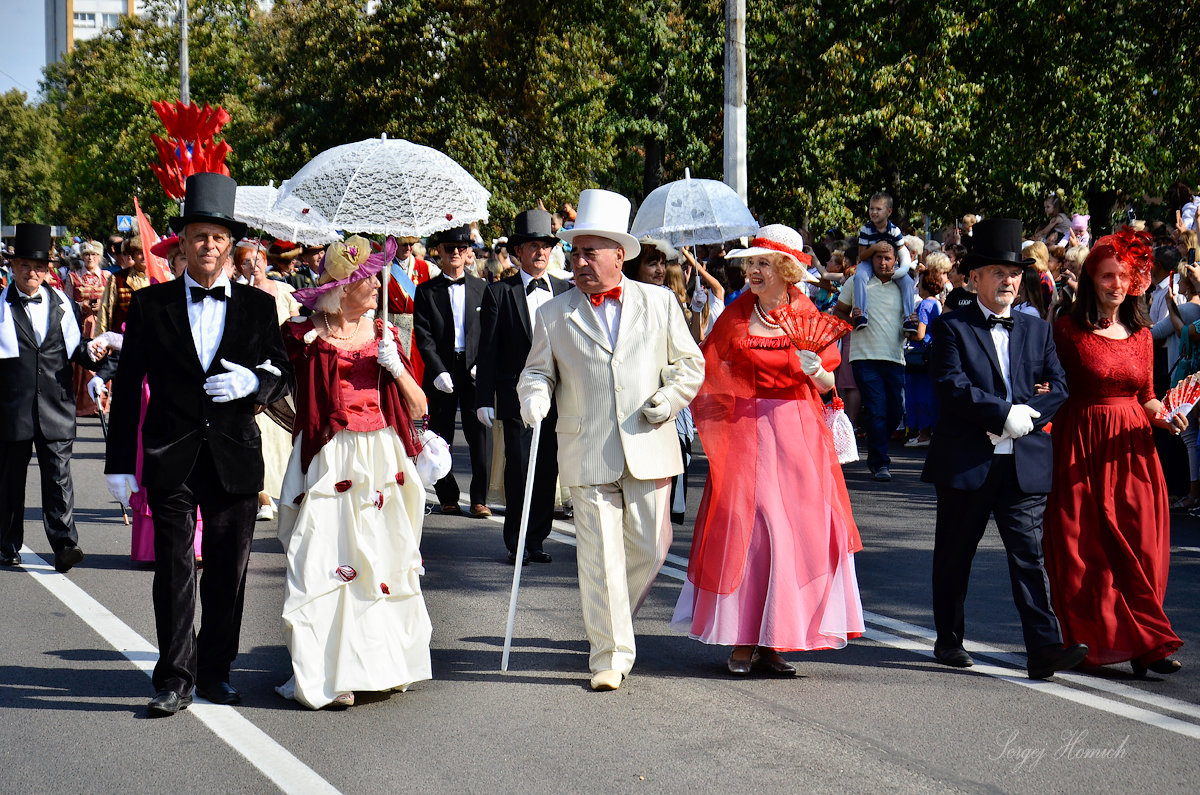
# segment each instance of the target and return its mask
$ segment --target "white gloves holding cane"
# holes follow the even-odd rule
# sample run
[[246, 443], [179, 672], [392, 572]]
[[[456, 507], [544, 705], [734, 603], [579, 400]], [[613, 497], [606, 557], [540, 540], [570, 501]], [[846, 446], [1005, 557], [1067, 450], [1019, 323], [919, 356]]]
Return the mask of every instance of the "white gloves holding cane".
[[379, 365], [396, 379], [400, 379], [406, 371], [404, 364], [399, 352], [395, 338], [389, 332], [378, 341], [378, 359]]
[[139, 489], [135, 476], [128, 474], [116, 474], [114, 475], [106, 475], [106, 483], [108, 491], [117, 502], [124, 506], [129, 507], [129, 496], [133, 493], [137, 493]]
[[521, 401], [521, 416], [526, 426], [531, 427], [547, 417], [552, 403], [548, 397], [538, 394], [530, 394]]
[[108, 390], [105, 384], [104, 379], [99, 376], [94, 376], [87, 382], [87, 391], [93, 402], [99, 402], [100, 397], [108, 394]]

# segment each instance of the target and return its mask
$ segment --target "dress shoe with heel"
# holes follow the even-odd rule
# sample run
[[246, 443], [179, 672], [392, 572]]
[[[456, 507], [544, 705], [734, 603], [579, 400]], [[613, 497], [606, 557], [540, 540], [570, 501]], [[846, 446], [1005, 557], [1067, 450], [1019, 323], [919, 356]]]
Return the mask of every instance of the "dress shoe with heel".
[[84, 559], [84, 554], [80, 548], [76, 546], [72, 546], [55, 553], [55, 562], [54, 567], [57, 572], [64, 574]]
[[1084, 644], [1074, 644], [1069, 646], [1049, 645], [1028, 653], [1027, 658], [1027, 670], [1028, 678], [1037, 680], [1049, 678], [1054, 672], [1071, 669], [1083, 662], [1088, 652], [1088, 647]]
[[194, 703], [191, 695], [182, 696], [171, 689], [157, 692], [148, 704], [148, 712], [151, 717], [165, 717], [173, 715]]
[[196, 685], [195, 694], [213, 704], [224, 705], [241, 704], [240, 692], [227, 682], [221, 681]]
[[1148, 671], [1162, 675], [1169, 675], [1178, 672], [1182, 667], [1182, 663], [1178, 660], [1174, 659], [1170, 657], [1166, 657], [1155, 661], [1148, 664], [1144, 664], [1136, 660], [1131, 661], [1131, 665], [1134, 675], [1140, 678], [1145, 676]]
[[974, 663], [973, 659], [962, 646], [935, 642], [934, 651], [934, 656], [938, 663], [952, 667], [961, 668], [973, 667]]

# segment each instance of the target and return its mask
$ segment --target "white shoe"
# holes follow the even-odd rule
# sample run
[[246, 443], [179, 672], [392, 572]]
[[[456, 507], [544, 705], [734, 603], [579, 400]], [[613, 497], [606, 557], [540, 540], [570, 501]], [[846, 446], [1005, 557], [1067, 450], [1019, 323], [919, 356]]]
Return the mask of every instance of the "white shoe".
[[332, 704], [345, 707], [353, 706], [355, 700], [353, 691], [339, 694], [334, 699]]
[[276, 510], [272, 504], [261, 505], [256, 515], [256, 521], [273, 521], [276, 517]]
[[624, 677], [618, 670], [609, 670], [599, 671], [592, 676], [590, 684], [592, 690], [597, 691], [610, 691], [617, 690], [620, 686]]

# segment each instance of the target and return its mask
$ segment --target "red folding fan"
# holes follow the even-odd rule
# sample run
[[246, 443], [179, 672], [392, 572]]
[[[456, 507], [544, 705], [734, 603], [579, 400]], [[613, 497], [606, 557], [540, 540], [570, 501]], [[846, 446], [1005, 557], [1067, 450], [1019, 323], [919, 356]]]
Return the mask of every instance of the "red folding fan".
[[851, 325], [832, 315], [811, 310], [798, 310], [789, 304], [768, 313], [772, 320], [778, 323], [797, 349], [820, 352], [852, 330]]

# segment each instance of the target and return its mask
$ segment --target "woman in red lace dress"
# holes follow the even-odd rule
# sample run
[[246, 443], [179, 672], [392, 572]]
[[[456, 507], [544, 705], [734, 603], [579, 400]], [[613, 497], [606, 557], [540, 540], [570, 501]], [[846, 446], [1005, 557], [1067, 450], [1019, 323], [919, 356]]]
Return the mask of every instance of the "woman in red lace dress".
[[819, 353], [797, 351], [768, 313], [789, 303], [797, 311], [816, 312], [812, 303], [795, 284], [808, 276], [801, 259], [807, 260], [799, 233], [781, 224], [761, 228], [752, 247], [726, 256], [747, 256], [747, 291], [724, 310], [704, 344], [705, 382], [691, 407], [710, 467], [694, 530], [688, 572], [672, 621], [702, 643], [734, 646], [726, 667], [737, 676], [759, 667], [772, 674], [795, 675], [795, 669], [778, 652], [839, 648], [864, 631], [853, 553], [862, 548], [830, 431], [824, 421], [821, 393], [831, 390], [839, 357], [835, 345]]
[[1152, 340], [1141, 296], [1149, 284], [1151, 253], [1148, 235], [1127, 229], [1099, 240], [1086, 259], [1072, 312], [1054, 325], [1057, 348], [1071, 395], [1052, 423], [1056, 474], [1044, 521], [1045, 556], [1053, 603], [1067, 643], [1087, 643], [1086, 665], [1106, 665], [1130, 660], [1134, 673], [1175, 673], [1182, 665], [1170, 656], [1182, 645], [1163, 610], [1170, 554], [1168, 499], [1165, 481], [1152, 439], [1152, 424], [1179, 433], [1188, 423], [1182, 414], [1168, 421], [1152, 390]]
[[[96, 336], [96, 317], [101, 297], [110, 274], [101, 268], [102, 245], [96, 241], [85, 241], [80, 247], [81, 269], [69, 271], [65, 292], [77, 305], [81, 322], [81, 333], [88, 338]], [[98, 410], [86, 386], [94, 374], [76, 365], [73, 367], [77, 417], [93, 416]]]

